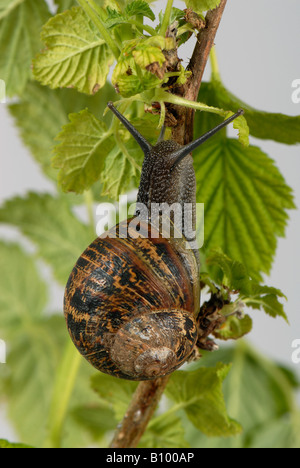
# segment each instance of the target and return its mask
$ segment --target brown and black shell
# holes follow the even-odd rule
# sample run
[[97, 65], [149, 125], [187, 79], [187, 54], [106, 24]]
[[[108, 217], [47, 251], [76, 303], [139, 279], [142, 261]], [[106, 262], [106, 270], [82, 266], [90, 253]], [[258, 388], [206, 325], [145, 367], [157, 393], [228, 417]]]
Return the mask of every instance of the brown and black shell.
[[[197, 338], [195, 318], [199, 309], [199, 286], [197, 261], [192, 250], [186, 249], [185, 240], [166, 239], [148, 223], [141, 221], [138, 236], [136, 230], [130, 228], [131, 218], [119, 224], [115, 232], [116, 237], [110, 237], [110, 232], [97, 238], [84, 252], [78, 260], [71, 274], [65, 290], [64, 311], [68, 329], [71, 337], [78, 350], [94, 367], [103, 372], [122, 378], [134, 380], [149, 380], [149, 375], [135, 375], [122, 371], [113, 359], [111, 350], [118, 332], [132, 321], [142, 317], [144, 322], [146, 315], [158, 311], [162, 313], [159, 317], [165, 317], [168, 313], [177, 317], [178, 311], [185, 311], [184, 329], [185, 341], [190, 342], [189, 354]], [[166, 374], [179, 367], [186, 359], [183, 350], [183, 340], [179, 341], [175, 348], [177, 363]], [[169, 339], [174, 343], [177, 339], [177, 325], [182, 328], [181, 322], [175, 320]], [[128, 229], [128, 238], [120, 238], [118, 233], [123, 232]], [[126, 336], [123, 352], [126, 359]], [[122, 355], [122, 347], [118, 350]]]

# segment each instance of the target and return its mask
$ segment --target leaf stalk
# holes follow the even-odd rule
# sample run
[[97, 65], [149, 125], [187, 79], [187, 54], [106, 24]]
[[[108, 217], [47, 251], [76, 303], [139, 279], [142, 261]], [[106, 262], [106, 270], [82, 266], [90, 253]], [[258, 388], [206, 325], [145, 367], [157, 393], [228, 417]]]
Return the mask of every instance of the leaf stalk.
[[211, 75], [211, 80], [221, 82], [221, 78], [218, 61], [217, 57], [216, 48], [217, 47], [213, 46], [210, 52], [210, 60], [212, 72]]
[[167, 30], [168, 29], [170, 20], [171, 12], [173, 5], [173, 0], [168, 0], [164, 16], [161, 26], [160, 31], [160, 35], [164, 37], [165, 37]]
[[57, 371], [49, 414], [48, 427], [48, 439], [44, 442], [44, 447], [51, 448], [60, 448], [63, 434], [63, 428], [70, 400], [74, 387], [80, 364], [82, 359], [71, 340], [69, 339], [59, 367]]
[[94, 1], [92, 0], [76, 0], [83, 9], [88, 16], [93, 22], [99, 31], [102, 37], [110, 48], [115, 58], [118, 59], [120, 54], [120, 51], [118, 47], [102, 21], [98, 13], [96, 12], [98, 9]]

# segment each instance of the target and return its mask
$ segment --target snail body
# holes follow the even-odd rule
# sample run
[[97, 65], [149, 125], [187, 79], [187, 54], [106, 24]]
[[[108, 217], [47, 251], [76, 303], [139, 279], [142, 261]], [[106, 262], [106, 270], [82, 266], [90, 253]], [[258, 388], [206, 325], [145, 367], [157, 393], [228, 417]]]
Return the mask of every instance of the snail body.
[[[169, 374], [177, 369], [195, 353], [198, 335], [197, 318], [200, 309], [199, 258], [194, 236], [196, 197], [196, 185], [192, 159], [190, 151], [207, 139], [207, 135], [183, 147], [172, 141], [163, 141], [154, 146], [150, 145], [110, 103], [109, 106], [141, 146], [145, 154], [137, 200], [136, 217], [122, 222], [114, 228], [96, 239], [81, 255], [71, 273], [65, 290], [64, 311], [69, 334], [80, 353], [98, 370], [120, 378], [135, 380], [150, 380]], [[179, 204], [182, 209], [181, 220], [169, 219], [173, 228], [171, 237], [165, 236], [163, 230], [153, 221], [161, 218], [160, 212], [148, 215], [152, 204], [159, 207], [161, 203]], [[192, 229], [188, 229], [186, 220], [189, 216], [192, 220]], [[138, 219], [139, 233], [131, 223]], [[182, 236], [178, 238], [173, 233], [182, 230]], [[220, 125], [217, 130], [234, 119], [232, 118]], [[124, 230], [128, 235], [123, 237]]]

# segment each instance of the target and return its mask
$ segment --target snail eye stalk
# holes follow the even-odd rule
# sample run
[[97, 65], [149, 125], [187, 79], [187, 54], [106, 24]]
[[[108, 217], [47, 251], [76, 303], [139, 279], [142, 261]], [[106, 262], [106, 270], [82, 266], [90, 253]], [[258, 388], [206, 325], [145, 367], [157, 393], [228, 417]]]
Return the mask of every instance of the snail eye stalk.
[[171, 168], [171, 171], [189, 154], [195, 149], [197, 148], [206, 141], [213, 136], [222, 129], [232, 122], [238, 117], [244, 114], [244, 110], [239, 110], [238, 112], [217, 126], [200, 137], [199, 138], [184, 146], [175, 152], [173, 154], [174, 162]]
[[124, 126], [131, 134], [135, 139], [145, 154], [151, 151], [152, 147], [152, 146], [138, 131], [115, 107], [111, 101], [107, 105], [121, 122]]

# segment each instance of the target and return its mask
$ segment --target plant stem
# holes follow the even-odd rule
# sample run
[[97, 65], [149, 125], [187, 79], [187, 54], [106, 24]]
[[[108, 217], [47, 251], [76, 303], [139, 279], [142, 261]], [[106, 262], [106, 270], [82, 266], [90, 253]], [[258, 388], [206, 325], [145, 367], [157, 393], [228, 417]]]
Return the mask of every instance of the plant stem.
[[50, 409], [48, 427], [49, 435], [44, 445], [48, 448], [60, 448], [63, 430], [63, 426], [68, 408], [69, 401], [72, 394], [81, 360], [81, 356], [74, 346], [75, 345], [69, 339], [61, 362], [57, 371], [51, 405]]
[[120, 51], [112, 37], [106, 28], [100, 17], [96, 12], [94, 8], [90, 6], [94, 4], [93, 0], [76, 0], [79, 4], [98, 29], [102, 37], [110, 48], [115, 58], [118, 59], [120, 54]]
[[97, 4], [95, 0], [87, 0], [87, 1], [90, 5], [96, 12], [99, 16], [103, 15], [103, 11], [101, 7]]
[[[211, 50], [214, 44], [215, 38], [226, 6], [227, 0], [222, 0], [216, 9], [208, 11], [205, 20], [206, 26], [198, 33], [196, 45], [191, 58], [188, 68], [192, 73], [186, 84], [182, 87], [182, 94], [185, 99], [192, 101], [197, 101], [198, 96], [203, 76]], [[182, 109], [178, 108], [178, 126], [174, 127], [173, 132], [173, 136], [179, 144], [186, 144], [193, 140], [193, 132], [194, 110], [190, 109]], [[185, 125], [181, 125], [183, 121]]]
[[94, 234], [95, 230], [95, 222], [93, 206], [94, 200], [93, 194], [91, 189], [88, 190], [84, 192], [84, 197], [87, 211], [88, 215], [89, 223], [92, 233]]
[[208, 12], [205, 19], [206, 27], [198, 33], [196, 45], [188, 68], [192, 73], [192, 77], [185, 86], [185, 97], [192, 100], [196, 100], [197, 99], [203, 76], [211, 50], [213, 46], [220, 22], [223, 15], [227, 0], [221, 0], [219, 7]]
[[158, 126], [159, 129], [162, 129], [163, 126], [165, 121], [166, 111], [166, 107], [164, 101], [160, 101], [160, 105], [161, 109], [160, 114], [160, 118]]
[[157, 34], [155, 30], [150, 26], [131, 19], [132, 20], [128, 20], [128, 24], [129, 23], [133, 25], [134, 25], [141, 31], [145, 30], [147, 32], [152, 36], [154, 36]]
[[221, 81], [221, 79], [218, 62], [217, 57], [216, 50], [215, 46], [213, 46], [210, 52], [210, 60], [212, 71], [211, 77], [212, 81]]
[[138, 446], [139, 441], [145, 430], [147, 425], [153, 414], [161, 397], [169, 379], [169, 375], [155, 380], [141, 382], [138, 386], [122, 422], [118, 427], [110, 446], [112, 448], [134, 448]]
[[177, 95], [168, 93], [161, 88], [157, 88], [155, 95], [155, 100], [170, 103], [192, 109], [202, 111], [204, 111], [220, 115], [221, 116], [226, 116], [226, 112], [222, 109], [206, 105], [206, 104], [194, 101], [191, 101]]
[[[150, 104], [155, 101], [162, 103], [168, 103], [195, 110], [203, 111], [216, 114], [226, 118], [228, 112], [220, 108], [212, 107], [200, 102], [188, 100], [181, 96], [174, 94], [169, 93], [162, 88], [156, 88], [155, 93], [151, 90], [150, 99], [148, 95], [149, 91], [145, 91], [139, 94], [134, 95], [133, 97], [120, 99], [117, 104], [123, 103], [140, 102], [145, 103], [145, 102]], [[176, 76], [179, 74], [175, 72], [174, 75]], [[171, 72], [167, 75], [173, 75]]]
[[168, 29], [170, 20], [171, 12], [173, 5], [173, 0], [168, 0], [164, 16], [162, 24], [160, 30], [160, 35], [165, 37], [167, 30]]

